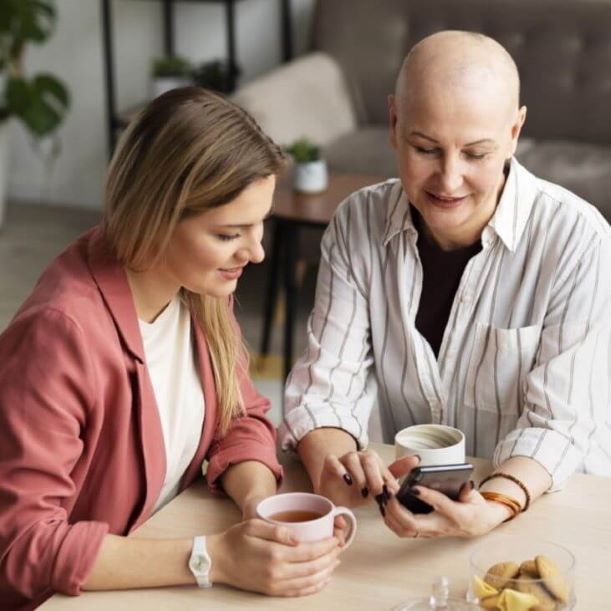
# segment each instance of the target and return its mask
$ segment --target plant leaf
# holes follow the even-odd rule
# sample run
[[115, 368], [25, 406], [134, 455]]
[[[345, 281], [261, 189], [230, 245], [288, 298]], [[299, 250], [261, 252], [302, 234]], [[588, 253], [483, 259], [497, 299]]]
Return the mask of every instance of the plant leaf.
[[39, 74], [30, 82], [20, 78], [11, 78], [7, 86], [7, 106], [10, 112], [19, 117], [35, 137], [43, 137], [55, 130], [62, 122], [69, 107], [69, 95], [64, 85], [57, 79], [47, 74]]

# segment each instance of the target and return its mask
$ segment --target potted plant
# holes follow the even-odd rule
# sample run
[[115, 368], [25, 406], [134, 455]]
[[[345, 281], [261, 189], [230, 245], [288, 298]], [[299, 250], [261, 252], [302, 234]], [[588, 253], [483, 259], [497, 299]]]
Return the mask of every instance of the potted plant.
[[169, 90], [180, 87], [188, 86], [193, 82], [191, 77], [192, 65], [190, 61], [183, 57], [179, 56], [168, 56], [154, 59], [152, 67], [152, 97], [157, 97]]
[[28, 78], [25, 73], [24, 58], [27, 43], [41, 44], [47, 40], [54, 30], [57, 16], [54, 0], [1, 0], [0, 5], [0, 227], [4, 216], [6, 189], [6, 172], [8, 152], [8, 122], [11, 117], [18, 118], [35, 139], [39, 140], [53, 133], [63, 121], [69, 107], [69, 94], [64, 84], [52, 74], [40, 73]]
[[294, 161], [293, 174], [293, 186], [296, 191], [307, 193], [314, 193], [323, 191], [327, 188], [328, 182], [328, 177], [327, 168], [325, 160], [320, 157], [320, 148], [306, 138], [300, 138], [285, 149], [291, 155]]
[[227, 94], [232, 92], [235, 88], [235, 81], [239, 74], [239, 69], [231, 67], [228, 61], [224, 60], [216, 59], [211, 61], [203, 62], [193, 68], [192, 77], [195, 84], [201, 87]]

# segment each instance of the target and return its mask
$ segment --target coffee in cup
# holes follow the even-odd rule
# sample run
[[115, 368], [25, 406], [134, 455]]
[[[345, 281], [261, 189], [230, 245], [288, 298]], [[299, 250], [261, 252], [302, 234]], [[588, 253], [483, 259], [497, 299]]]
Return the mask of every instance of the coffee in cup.
[[352, 542], [356, 533], [356, 517], [350, 509], [341, 506], [337, 507], [326, 497], [310, 493], [291, 492], [277, 495], [266, 498], [257, 505], [256, 512], [258, 517], [271, 523], [282, 525], [288, 528], [300, 542], [318, 541], [333, 536], [335, 517], [340, 515], [346, 518], [350, 525], [350, 530], [345, 542], [345, 548]]
[[436, 424], [422, 424], [408, 427], [399, 431], [395, 436], [395, 454], [397, 459], [415, 454], [420, 456], [420, 466], [459, 464], [465, 462], [465, 437], [461, 430], [449, 426]]

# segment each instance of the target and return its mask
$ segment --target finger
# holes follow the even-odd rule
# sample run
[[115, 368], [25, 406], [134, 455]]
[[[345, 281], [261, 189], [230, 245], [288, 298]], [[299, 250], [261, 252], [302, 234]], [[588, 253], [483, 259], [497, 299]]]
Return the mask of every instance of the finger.
[[388, 503], [386, 509], [386, 517], [392, 522], [400, 525], [401, 529], [409, 531], [410, 533], [414, 533], [418, 531], [418, 520], [416, 516], [404, 507], [400, 503], [396, 498], [392, 498]]
[[261, 519], [251, 519], [245, 522], [246, 530], [246, 534], [266, 541], [273, 542], [294, 547], [300, 542], [288, 527], [282, 526], [269, 523]]
[[470, 480], [462, 485], [459, 492], [458, 499], [461, 502], [467, 502], [471, 499], [471, 494], [474, 490], [474, 481]]
[[284, 565], [281, 570], [275, 577], [279, 582], [307, 577], [315, 577], [334, 569], [340, 562], [338, 558], [339, 551], [310, 561], [297, 563], [288, 563]]
[[347, 524], [346, 519], [341, 515], [339, 515], [334, 518], [334, 527], [338, 529], [342, 529], [346, 528]]
[[411, 490], [418, 498], [432, 506], [434, 510], [448, 517], [455, 517], [458, 503], [441, 492], [422, 486], [414, 486]]
[[337, 560], [334, 564], [328, 567], [323, 571], [303, 577], [298, 577], [287, 580], [277, 581], [274, 585], [275, 594], [285, 596], [301, 596], [318, 591], [327, 585], [331, 579], [332, 573], [339, 564]]
[[393, 532], [400, 537], [415, 537], [416, 531], [412, 528], [407, 528], [401, 523], [397, 519], [393, 514], [387, 513], [384, 519], [385, 525]]
[[420, 457], [417, 455], [413, 455], [404, 457], [395, 461], [388, 466], [388, 469], [392, 474], [397, 479], [402, 477], [409, 472], [420, 463]]
[[316, 594], [326, 587], [331, 580], [331, 576], [327, 580], [310, 588], [306, 588], [302, 590], [292, 590], [284, 594], [277, 594], [277, 596], [283, 596], [286, 598], [295, 598], [298, 596], [309, 596], [313, 594]]
[[381, 460], [376, 453], [369, 451], [360, 452], [360, 462], [366, 478], [368, 489], [375, 495], [379, 495], [383, 493], [383, 487], [385, 484], [383, 477], [383, 473], [386, 469]]
[[335, 536], [330, 538], [314, 542], [304, 542], [292, 548], [285, 547], [282, 551], [281, 558], [287, 562], [296, 563], [312, 561], [323, 557], [337, 555], [339, 552], [339, 541]]
[[323, 469], [324, 473], [343, 480], [346, 485], [353, 485], [353, 480], [346, 468], [334, 454], [328, 454], [325, 458]]
[[342, 548], [345, 546], [347, 534], [347, 528], [341, 529], [334, 528], [334, 537], [337, 538], [337, 539], [339, 543], [339, 547]]
[[276, 596], [291, 597], [302, 597], [311, 595], [319, 592], [326, 587], [331, 580], [331, 576], [324, 581], [309, 588], [305, 588], [301, 590], [291, 590], [285, 593], [275, 594]]
[[354, 484], [365, 499], [369, 494], [365, 473], [362, 467], [359, 453], [355, 452], [351, 452], [341, 457], [341, 461], [350, 474]]

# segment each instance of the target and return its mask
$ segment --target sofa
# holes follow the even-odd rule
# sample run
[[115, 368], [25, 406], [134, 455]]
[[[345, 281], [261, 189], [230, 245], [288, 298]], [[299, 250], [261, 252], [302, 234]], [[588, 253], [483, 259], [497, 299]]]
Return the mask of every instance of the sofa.
[[240, 88], [233, 99], [252, 113], [266, 131], [281, 145], [305, 136], [320, 144], [332, 171], [396, 176], [394, 155], [388, 141], [387, 118], [387, 96], [394, 90], [394, 81], [404, 56], [416, 42], [435, 31], [450, 29], [477, 31], [491, 36], [505, 46], [515, 59], [521, 76], [521, 99], [529, 110], [517, 154], [519, 161], [539, 177], [561, 184], [597, 206], [606, 218], [611, 221], [611, 0], [352, 0], [319, 0], [315, 5], [309, 52]]

